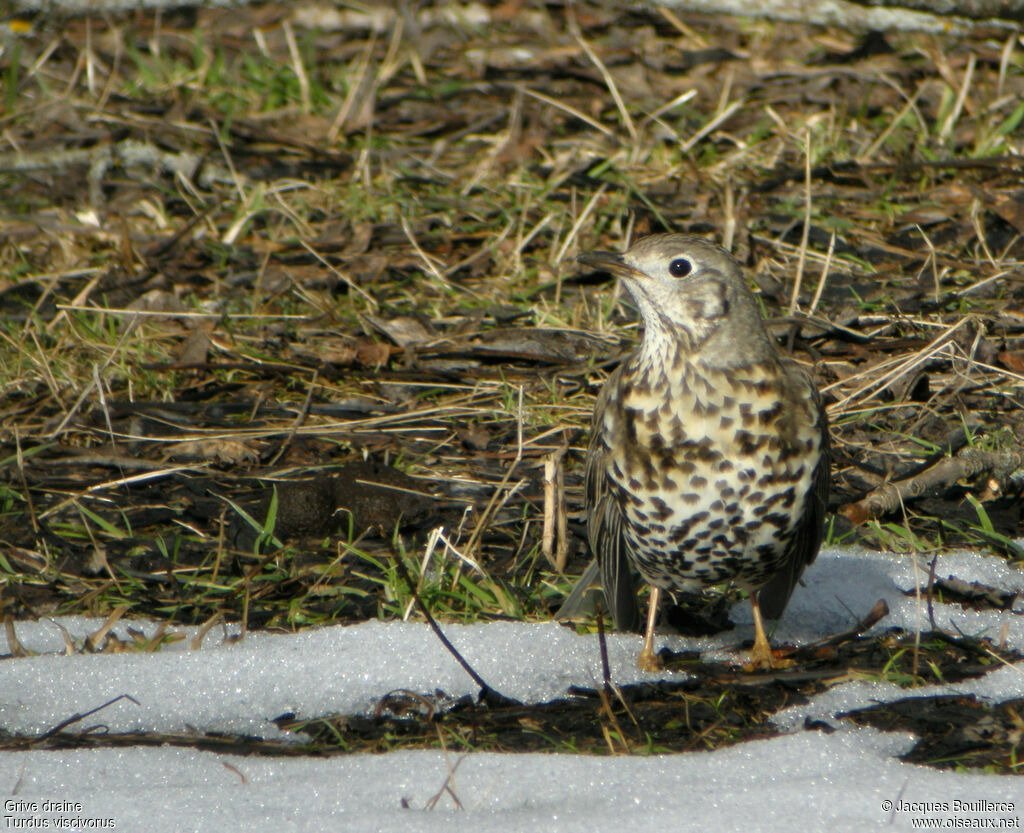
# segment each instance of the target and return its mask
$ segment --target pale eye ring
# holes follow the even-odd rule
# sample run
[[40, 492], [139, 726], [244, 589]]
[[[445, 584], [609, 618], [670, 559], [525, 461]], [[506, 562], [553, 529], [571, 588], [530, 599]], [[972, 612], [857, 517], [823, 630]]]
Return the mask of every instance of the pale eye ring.
[[692, 264], [688, 259], [682, 258], [674, 258], [669, 265], [669, 272], [673, 277], [680, 278], [687, 276], [692, 270]]

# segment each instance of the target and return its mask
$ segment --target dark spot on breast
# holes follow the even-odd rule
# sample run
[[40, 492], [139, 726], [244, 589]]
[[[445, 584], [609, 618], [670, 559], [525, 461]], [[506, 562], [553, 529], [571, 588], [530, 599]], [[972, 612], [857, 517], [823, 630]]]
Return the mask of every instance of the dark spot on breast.
[[760, 411], [758, 415], [758, 419], [763, 426], [774, 420], [782, 412], [783, 406], [781, 401], [776, 401], [770, 408]]
[[739, 447], [742, 454], [751, 456], [764, 446], [766, 437], [763, 435], [754, 435], [747, 431], [741, 430], [736, 433], [735, 440]]
[[655, 496], [651, 498], [651, 502], [654, 508], [654, 517], [660, 521], [665, 521], [673, 514], [672, 511], [666, 502], [660, 497]]
[[788, 513], [775, 512], [764, 515], [763, 521], [781, 530], [786, 529], [792, 521], [792, 516]]

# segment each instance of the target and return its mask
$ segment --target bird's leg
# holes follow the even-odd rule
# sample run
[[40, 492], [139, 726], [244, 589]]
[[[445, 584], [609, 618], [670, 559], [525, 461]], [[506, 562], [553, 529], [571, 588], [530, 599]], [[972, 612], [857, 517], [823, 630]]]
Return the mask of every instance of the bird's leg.
[[654, 638], [654, 631], [660, 595], [660, 588], [651, 585], [647, 620], [642, 648], [637, 660], [637, 665], [641, 670], [651, 672], [660, 670], [664, 667], [661, 659], [656, 655], [653, 648]]
[[754, 644], [751, 653], [751, 665], [756, 669], [771, 669], [778, 666], [773, 656], [770, 644], [765, 632], [757, 591], [752, 591], [749, 597], [753, 615], [755, 634]]

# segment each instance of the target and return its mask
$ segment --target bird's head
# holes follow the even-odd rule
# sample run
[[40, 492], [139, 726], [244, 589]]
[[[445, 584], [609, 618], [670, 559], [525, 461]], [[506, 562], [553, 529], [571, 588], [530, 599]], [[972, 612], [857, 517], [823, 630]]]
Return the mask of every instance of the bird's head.
[[645, 325], [644, 345], [655, 347], [672, 341], [677, 348], [717, 364], [732, 365], [756, 362], [771, 354], [771, 346], [756, 300], [746, 283], [739, 263], [724, 249], [702, 238], [683, 234], [657, 234], [642, 239], [622, 254], [598, 251], [580, 254], [577, 261], [620, 277], [638, 306]]

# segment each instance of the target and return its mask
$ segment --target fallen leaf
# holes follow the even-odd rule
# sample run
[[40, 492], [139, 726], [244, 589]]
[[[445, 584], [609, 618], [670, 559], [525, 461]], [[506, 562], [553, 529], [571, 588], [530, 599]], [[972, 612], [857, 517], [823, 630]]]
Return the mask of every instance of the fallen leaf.
[[187, 441], [174, 444], [169, 448], [168, 459], [184, 460], [209, 461], [229, 464], [254, 463], [258, 461], [258, 456], [256, 452], [244, 443], [235, 440], [221, 439]]

